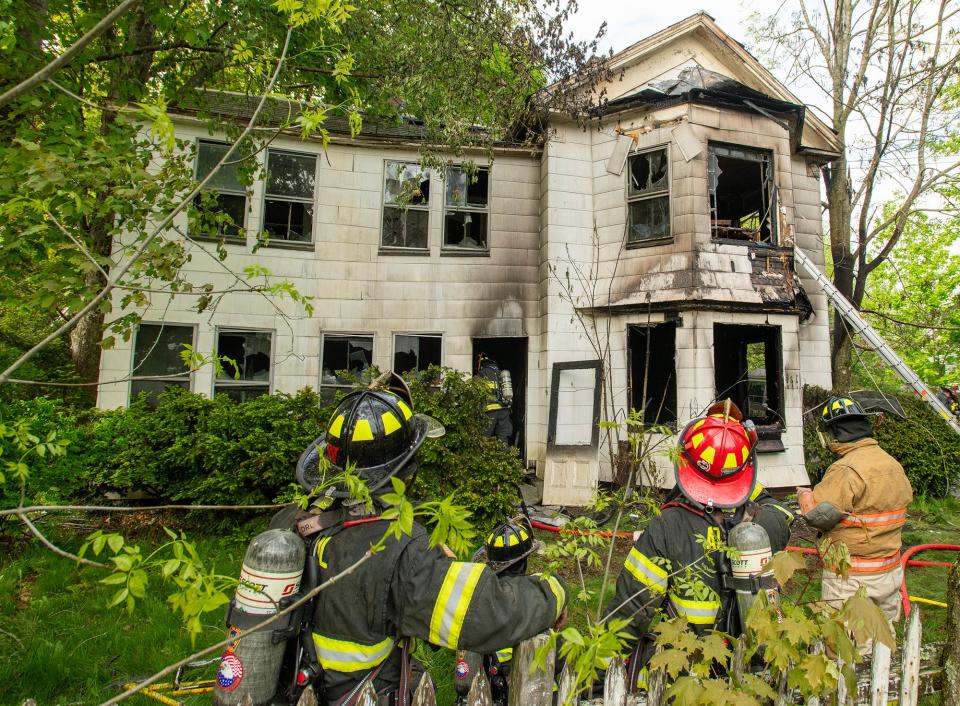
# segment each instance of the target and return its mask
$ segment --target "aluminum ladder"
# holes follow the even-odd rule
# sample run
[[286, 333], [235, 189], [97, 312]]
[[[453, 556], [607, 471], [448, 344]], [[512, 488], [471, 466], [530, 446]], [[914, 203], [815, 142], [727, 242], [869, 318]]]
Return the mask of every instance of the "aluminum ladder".
[[935, 410], [957, 434], [960, 434], [960, 425], [944, 404], [929, 389], [910, 367], [898, 356], [884, 340], [866, 321], [859, 311], [840, 293], [829, 279], [800, 248], [795, 246], [794, 251], [795, 259], [809, 276], [816, 281], [836, 310], [849, 324], [853, 333], [862, 335], [871, 346], [914, 391], [919, 397]]

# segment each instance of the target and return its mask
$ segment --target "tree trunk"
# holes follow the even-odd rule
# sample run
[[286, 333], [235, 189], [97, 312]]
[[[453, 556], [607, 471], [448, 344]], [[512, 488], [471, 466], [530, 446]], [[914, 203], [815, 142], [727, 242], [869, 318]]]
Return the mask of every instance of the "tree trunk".
[[[851, 192], [847, 162], [844, 155], [832, 164], [827, 173], [827, 199], [829, 210], [830, 245], [833, 264], [833, 282], [838, 291], [849, 300], [852, 300], [854, 288], [854, 270], [855, 264], [850, 242], [850, 223], [852, 211]], [[832, 367], [833, 385], [835, 389], [845, 389], [849, 387], [852, 375], [851, 370], [851, 342], [845, 323], [839, 315], [835, 313], [832, 342]]]
[[943, 706], [960, 706], [960, 557], [953, 565], [949, 573], [947, 591], [948, 613], [947, 617], [945, 649], [943, 656], [943, 679], [942, 702]]

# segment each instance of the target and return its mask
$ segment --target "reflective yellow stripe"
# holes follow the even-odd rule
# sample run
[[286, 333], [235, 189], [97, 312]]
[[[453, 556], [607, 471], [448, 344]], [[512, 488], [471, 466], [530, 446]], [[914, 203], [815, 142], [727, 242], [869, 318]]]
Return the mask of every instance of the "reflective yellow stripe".
[[330, 541], [332, 537], [324, 537], [317, 542], [316, 549], [316, 555], [319, 566], [323, 568], [328, 568], [327, 563], [323, 559], [323, 554], [327, 545]]
[[506, 648], [501, 650], [496, 651], [496, 655], [499, 661], [502, 663], [510, 661], [512, 658], [513, 652], [513, 648]]
[[389, 655], [395, 644], [393, 638], [388, 638], [374, 645], [366, 645], [350, 641], [335, 639], [314, 632], [313, 636], [317, 649], [318, 659], [321, 665], [325, 669], [342, 672], [352, 672], [372, 669], [384, 661]]
[[402, 400], [397, 400], [397, 405], [407, 420], [411, 419], [412, 415], [412, 412], [408, 405]]
[[[751, 502], [756, 500], [765, 489], [761, 483], [757, 482], [754, 487], [749, 497], [749, 499]], [[744, 453], [745, 459], [749, 452], [745, 448]]]
[[648, 588], [653, 593], [665, 593], [667, 586], [667, 571], [650, 560], [635, 547], [629, 553], [625, 562], [625, 567], [636, 580]]
[[788, 510], [784, 507], [776, 503], [771, 505], [786, 515], [787, 519], [788, 525], [792, 523], [795, 519], [794, 515]]
[[344, 415], [339, 415], [334, 421], [331, 425], [328, 431], [331, 436], [338, 438], [340, 438], [341, 433], [343, 424], [345, 420]]
[[552, 592], [556, 600], [556, 617], [559, 618], [565, 606], [566, 600], [565, 591], [557, 578], [551, 575], [545, 577]]
[[352, 437], [352, 441], [370, 441], [374, 439], [370, 424], [367, 419], [358, 419], [355, 424]]
[[686, 616], [689, 623], [697, 625], [710, 625], [714, 623], [721, 606], [720, 601], [700, 601], [681, 598], [671, 593], [669, 597], [671, 603], [679, 614]]
[[463, 562], [452, 562], [449, 566], [432, 613], [430, 628], [430, 640], [433, 644], [456, 649], [466, 613], [476, 587], [485, 565]]
[[382, 415], [383, 426], [385, 435], [388, 435], [401, 428], [400, 422], [392, 412], [384, 412]]

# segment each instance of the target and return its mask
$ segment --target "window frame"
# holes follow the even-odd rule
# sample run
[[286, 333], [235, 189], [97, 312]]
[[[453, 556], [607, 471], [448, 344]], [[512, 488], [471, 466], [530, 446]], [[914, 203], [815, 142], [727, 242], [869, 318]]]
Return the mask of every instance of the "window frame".
[[[440, 360], [438, 365], [443, 365], [444, 355], [444, 338], [443, 333], [427, 332], [429, 333], [415, 332], [397, 331], [392, 333], [392, 353], [391, 357], [392, 369], [399, 373], [396, 369], [397, 339], [398, 336], [403, 336], [421, 338], [434, 338], [439, 339], [440, 345]], [[421, 368], [415, 368], [416, 372], [420, 372]]]
[[326, 389], [334, 393], [338, 390], [350, 391], [351, 385], [336, 383], [324, 383], [323, 378], [325, 349], [325, 344], [328, 338], [340, 339], [347, 338], [369, 338], [371, 343], [371, 359], [370, 366], [375, 365], [376, 342], [376, 335], [371, 332], [347, 332], [333, 331], [321, 333], [320, 340], [319, 363], [319, 380], [318, 389], [323, 393]]
[[[204, 187], [201, 192], [215, 191], [219, 194], [225, 194], [233, 196], [240, 196], [244, 197], [243, 222], [237, 225], [243, 233], [236, 234], [221, 233], [217, 235], [189, 232], [190, 238], [212, 241], [223, 239], [228, 243], [239, 244], [245, 244], [250, 212], [250, 194], [248, 188], [244, 187], [240, 190], [226, 190], [215, 187]], [[194, 180], [198, 182], [202, 179], [199, 175], [200, 146], [205, 143], [229, 147], [234, 143], [228, 141], [201, 137], [196, 137], [195, 141], [196, 147], [193, 172]]]
[[[447, 202], [447, 182], [452, 171], [467, 173], [462, 164], [448, 166], [445, 172], [443, 181], [442, 212], [441, 254], [445, 255], [468, 256], [489, 256], [491, 250], [492, 228], [491, 208], [492, 196], [492, 165], [477, 165], [476, 171], [487, 171], [487, 197], [485, 206], [481, 208], [466, 203], [462, 206], [450, 206]], [[447, 230], [447, 214], [456, 212], [475, 213], [481, 213], [486, 215], [486, 224], [485, 243], [484, 247], [466, 247], [458, 245], [449, 245], [446, 238]]]
[[[385, 158], [383, 162], [384, 166], [381, 193], [381, 221], [379, 249], [381, 253], [396, 254], [429, 255], [430, 249], [430, 223], [431, 201], [434, 189], [433, 184], [434, 170], [425, 167], [419, 162], [411, 160]], [[426, 176], [429, 182], [429, 189], [426, 204], [409, 204], [403, 208], [387, 202], [386, 183], [388, 178], [390, 165], [418, 166], [421, 175]], [[427, 213], [427, 221], [425, 237], [426, 242], [423, 247], [390, 245], [384, 244], [386, 210], [389, 208], [398, 210], [404, 213], [409, 210]], [[406, 236], [406, 220], [404, 220], [404, 236]]]
[[[624, 171], [626, 180], [625, 186], [626, 236], [625, 248], [629, 249], [666, 244], [674, 241], [673, 220], [672, 158], [670, 142], [636, 149], [628, 153]], [[642, 201], [659, 199], [667, 197], [667, 212], [668, 234], [636, 240], [631, 240], [631, 205]], [[666, 184], [664, 189], [656, 192], [631, 195], [631, 161], [640, 155], [661, 151], [665, 152], [667, 173], [665, 178]]]
[[[253, 327], [217, 326], [214, 330], [214, 336], [216, 356], [220, 355], [220, 343], [219, 338], [222, 333], [266, 333], [270, 335], [270, 364], [267, 383], [268, 390], [265, 394], [270, 395], [274, 393], [276, 334], [275, 329]], [[253, 387], [260, 387], [264, 386], [264, 381], [240, 380], [219, 380], [214, 370], [211, 387], [211, 399], [216, 396], [218, 383], [232, 388]]]
[[[710, 220], [710, 237], [712, 242], [737, 245], [763, 244], [778, 247], [780, 239], [779, 224], [779, 190], [776, 177], [777, 172], [776, 167], [777, 152], [775, 149], [727, 142], [708, 140], [707, 145], [707, 174], [708, 208]], [[738, 150], [767, 157], [769, 172], [767, 183], [768, 191], [767, 197], [770, 201], [767, 210], [771, 212], [770, 225], [770, 241], [752, 240], [742, 238], [716, 236], [718, 226], [715, 222], [717, 184], [713, 183], [717, 178], [713, 171], [716, 152], [718, 148], [722, 150]], [[760, 226], [762, 231], [763, 220], [761, 219]], [[764, 164], [761, 158], [757, 163]]]
[[[168, 381], [173, 382], [182, 378], [172, 378], [164, 376], [136, 376], [136, 362], [137, 342], [142, 326], [158, 326], [162, 328], [166, 326], [177, 326], [191, 329], [191, 338], [190, 345], [197, 347], [198, 325], [174, 322], [152, 321], [139, 322], [131, 340], [130, 357], [130, 374], [127, 386], [127, 405], [131, 404], [134, 398], [133, 391], [134, 383], [140, 381]], [[195, 381], [195, 371], [187, 371], [184, 376], [188, 383], [188, 391], [193, 392]]]
[[[317, 154], [279, 147], [275, 148], [268, 147], [264, 152], [260, 228], [260, 234], [267, 236], [264, 245], [268, 247], [273, 246], [291, 249], [313, 249], [316, 243], [317, 217], [316, 206], [319, 183], [319, 175], [320, 161]], [[281, 195], [271, 195], [268, 190], [270, 175], [269, 165], [271, 153], [281, 153], [299, 157], [306, 157], [314, 160], [314, 177], [313, 192], [310, 198]], [[309, 240], [292, 240], [288, 238], [278, 237], [268, 233], [266, 229], [266, 205], [268, 200], [308, 204], [312, 207], [311, 231]]]

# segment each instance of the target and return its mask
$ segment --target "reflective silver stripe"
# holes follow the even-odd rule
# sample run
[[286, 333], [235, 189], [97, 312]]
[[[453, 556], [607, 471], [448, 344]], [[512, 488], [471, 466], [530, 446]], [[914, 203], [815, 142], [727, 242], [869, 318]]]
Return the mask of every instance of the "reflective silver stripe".
[[326, 669], [343, 672], [351, 672], [371, 669], [385, 660], [393, 649], [395, 645], [394, 641], [388, 638], [381, 642], [374, 645], [364, 645], [348, 641], [331, 638], [316, 633], [313, 635], [320, 664]]
[[474, 591], [484, 568], [483, 564], [452, 562], [448, 569], [435, 604], [430, 625], [430, 642], [436, 645], [456, 648], [466, 613]]
[[682, 599], [676, 596], [670, 595], [670, 602], [679, 614], [686, 616], [689, 621], [694, 624], [703, 625], [712, 624], [715, 620], [720, 608], [720, 603], [709, 601], [695, 601]]
[[631, 574], [641, 583], [649, 587], [653, 592], [662, 593], [666, 591], [667, 585], [667, 575], [665, 570], [659, 570], [663, 573], [658, 573], [655, 569], [659, 569], [648, 559], [644, 562], [645, 557], [634, 547], [628, 555], [626, 561], [626, 567]]
[[889, 523], [899, 520], [906, 520], [906, 510], [903, 510], [884, 514], [864, 515], [849, 514], [845, 520], [851, 522], [868, 524]]

